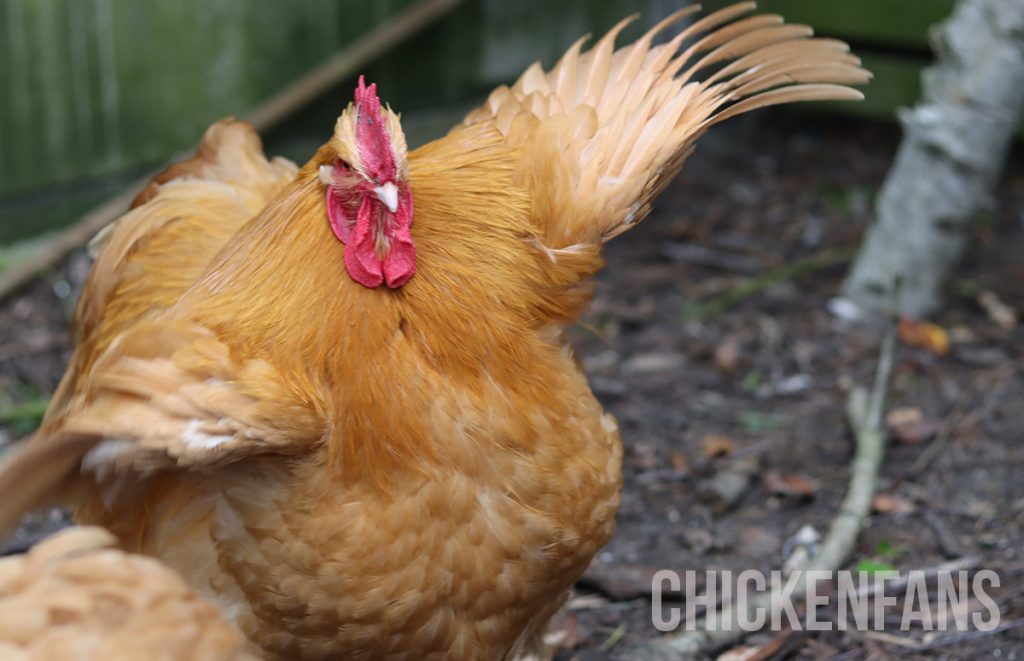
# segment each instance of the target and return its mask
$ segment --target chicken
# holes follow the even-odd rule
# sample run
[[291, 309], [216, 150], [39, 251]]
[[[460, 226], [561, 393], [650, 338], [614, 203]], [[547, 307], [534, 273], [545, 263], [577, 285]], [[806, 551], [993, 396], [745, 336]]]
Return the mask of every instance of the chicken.
[[162, 175], [98, 241], [98, 257], [77, 312], [78, 348], [38, 434], [0, 474], [0, 492], [18, 494], [0, 508], [0, 524], [12, 524], [23, 509], [54, 493], [73, 505], [77, 521], [109, 527], [126, 550], [155, 556], [177, 571], [271, 657], [340, 658], [495, 659], [540, 652], [544, 626], [612, 531], [621, 487], [621, 444], [616, 423], [593, 396], [562, 331], [585, 311], [604, 243], [642, 220], [705, 129], [753, 108], [793, 101], [862, 98], [850, 87], [870, 77], [841, 41], [811, 38], [811, 30], [772, 15], [748, 16], [755, 4], [747, 1], [698, 19], [661, 46], [652, 40], [696, 10], [688, 6], [619, 51], [613, 45], [627, 18], [585, 53], [579, 40], [548, 73], [535, 64], [511, 87], [501, 87], [446, 136], [408, 154], [399, 119], [361, 79], [353, 103], [342, 112], [327, 143], [299, 170], [280, 160], [267, 162], [250, 127], [230, 120], [210, 128], [195, 158]]
[[0, 559], [0, 657], [9, 661], [50, 661], [69, 658], [78, 661], [160, 658], [181, 661], [203, 661], [254, 660], [258, 658], [241, 635], [220, 613], [216, 607], [200, 598], [176, 575], [152, 558], [128, 555], [115, 549], [116, 538], [99, 528], [74, 528], [62, 531], [34, 547], [27, 555]]

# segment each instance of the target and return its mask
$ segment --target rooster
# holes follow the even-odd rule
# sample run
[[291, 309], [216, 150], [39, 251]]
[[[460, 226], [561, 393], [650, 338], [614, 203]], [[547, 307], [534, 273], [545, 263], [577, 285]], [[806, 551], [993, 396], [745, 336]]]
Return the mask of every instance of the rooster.
[[580, 39], [549, 72], [533, 64], [512, 87], [502, 86], [444, 137], [408, 153], [399, 118], [362, 79], [325, 145], [300, 170], [284, 160], [267, 161], [251, 127], [230, 119], [210, 127], [195, 156], [157, 177], [126, 214], [97, 238], [97, 258], [76, 314], [78, 347], [38, 434], [2, 471], [0, 523], [11, 526], [23, 510], [56, 493], [74, 507], [77, 520], [111, 529], [125, 550], [158, 557], [215, 604], [269, 657], [495, 659], [540, 652], [545, 624], [612, 532], [621, 488], [621, 444], [616, 423], [595, 400], [562, 332], [586, 310], [603, 244], [642, 220], [704, 131], [719, 121], [759, 107], [795, 101], [860, 99], [852, 86], [870, 78], [845, 45], [772, 15], [750, 15], [755, 3], [743, 2], [694, 21], [661, 46], [654, 39], [698, 9], [687, 6], [626, 47], [614, 48], [626, 18], [586, 52]]

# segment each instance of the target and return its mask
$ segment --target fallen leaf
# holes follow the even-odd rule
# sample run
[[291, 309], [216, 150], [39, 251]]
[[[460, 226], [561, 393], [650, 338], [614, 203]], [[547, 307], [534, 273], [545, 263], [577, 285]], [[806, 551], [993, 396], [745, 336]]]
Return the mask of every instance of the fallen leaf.
[[685, 367], [686, 358], [682, 354], [668, 352], [656, 353], [644, 353], [633, 355], [621, 363], [621, 373], [628, 376], [637, 376], [678, 372]]
[[967, 326], [962, 325], [958, 325], [949, 329], [949, 336], [952, 343], [963, 344], [974, 342], [977, 340], [977, 336], [975, 332]]
[[677, 451], [671, 451], [669, 455], [669, 460], [673, 470], [678, 473], [683, 474], [687, 474], [690, 469], [689, 463], [681, 453]]
[[754, 646], [740, 646], [731, 649], [721, 654], [717, 657], [716, 661], [751, 661], [759, 651], [759, 648]]
[[945, 355], [949, 352], [950, 344], [948, 333], [942, 327], [930, 322], [913, 320], [903, 317], [898, 324], [898, 333], [901, 340], [904, 344], [925, 349], [937, 355]]
[[565, 608], [570, 611], [583, 611], [599, 609], [608, 606], [608, 600], [597, 594], [585, 594], [573, 597], [567, 602]]
[[993, 322], [1003, 330], [1009, 332], [1016, 328], [1018, 320], [1016, 311], [1000, 299], [994, 292], [986, 290], [980, 293], [977, 299], [979, 304]]
[[550, 652], [554, 652], [572, 649], [577, 646], [580, 640], [578, 619], [574, 613], [569, 612], [565, 609], [561, 609], [551, 620], [543, 637], [543, 642]]
[[818, 489], [818, 485], [807, 477], [797, 474], [784, 474], [773, 471], [764, 472], [762, 479], [766, 490], [774, 494], [789, 496], [795, 496], [809, 499], [814, 497]]
[[901, 514], [913, 512], [917, 509], [911, 502], [899, 496], [883, 493], [875, 494], [872, 504], [873, 510], [879, 513], [888, 514], [888, 513]]
[[734, 334], [728, 335], [719, 342], [714, 351], [714, 362], [716, 366], [721, 372], [727, 376], [731, 376], [735, 371], [740, 358], [741, 352], [740, 338]]
[[918, 444], [936, 435], [941, 427], [935, 420], [926, 419], [921, 409], [914, 407], [893, 409], [886, 417], [886, 425], [890, 436], [900, 442], [907, 444]]
[[886, 416], [886, 423], [888, 427], [896, 427], [909, 424], [914, 424], [923, 421], [924, 415], [921, 409], [917, 407], [904, 407], [891, 410]]
[[930, 420], [924, 420], [919, 422], [896, 427], [891, 430], [891, 434], [894, 439], [902, 443], [910, 445], [917, 444], [932, 438], [937, 435], [940, 430], [940, 426], [937, 422]]
[[703, 453], [706, 458], [711, 458], [732, 455], [735, 451], [735, 445], [732, 439], [724, 435], [707, 435], [702, 438], [702, 445]]
[[775, 637], [760, 645], [754, 646], [738, 646], [727, 651], [718, 656], [716, 661], [764, 661], [777, 655], [794, 633], [792, 629], [786, 628], [778, 633]]

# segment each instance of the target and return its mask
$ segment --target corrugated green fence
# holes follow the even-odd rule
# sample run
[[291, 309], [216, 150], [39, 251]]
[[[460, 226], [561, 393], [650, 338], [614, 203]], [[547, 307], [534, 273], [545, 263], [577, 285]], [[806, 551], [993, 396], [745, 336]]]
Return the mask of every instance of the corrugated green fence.
[[[195, 143], [205, 126], [223, 115], [244, 113], [285, 84], [416, 0], [293, 0], [288, 3], [241, 0], [0, 0], [0, 244], [59, 225], [118, 185], [117, 173], [135, 172]], [[603, 31], [627, 13], [640, 12], [645, 26], [682, 4], [682, 0], [469, 0], [427, 32], [378, 62], [371, 70], [397, 110], [461, 103], [514, 76], [535, 59], [551, 63], [579, 34]], [[856, 110], [887, 114], [917, 98], [919, 67], [927, 61], [926, 27], [948, 14], [954, 0], [761, 0], [762, 8], [815, 26], [819, 32], [852, 39], [877, 77], [868, 91], [869, 102]], [[333, 113], [350, 96], [347, 88], [325, 100]], [[710, 0], [704, 3], [715, 8], [733, 0]]]
[[364, 2], [331, 0], [294, 0], [290, 2], [251, 2], [247, 0], [183, 0], [148, 2], [107, 0], [0, 0], [0, 174], [0, 195], [156, 161], [194, 140], [203, 127], [224, 114], [246, 110], [409, 0]]

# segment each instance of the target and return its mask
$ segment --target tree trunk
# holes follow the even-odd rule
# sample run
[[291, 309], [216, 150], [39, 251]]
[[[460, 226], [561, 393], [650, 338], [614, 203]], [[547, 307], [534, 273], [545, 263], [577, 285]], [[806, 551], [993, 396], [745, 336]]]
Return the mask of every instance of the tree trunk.
[[843, 288], [843, 294], [866, 312], [876, 313], [892, 309], [894, 283], [899, 280], [899, 312], [917, 319], [932, 313], [940, 306], [942, 285], [963, 252], [971, 222], [987, 204], [1024, 108], [1024, 0], [960, 0], [951, 18], [936, 28], [932, 38], [938, 61], [923, 73], [923, 100], [913, 109], [900, 114], [906, 132], [894, 163], [881, 190], [876, 207], [876, 215]]

